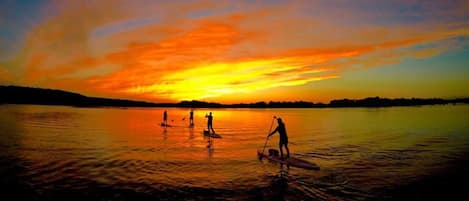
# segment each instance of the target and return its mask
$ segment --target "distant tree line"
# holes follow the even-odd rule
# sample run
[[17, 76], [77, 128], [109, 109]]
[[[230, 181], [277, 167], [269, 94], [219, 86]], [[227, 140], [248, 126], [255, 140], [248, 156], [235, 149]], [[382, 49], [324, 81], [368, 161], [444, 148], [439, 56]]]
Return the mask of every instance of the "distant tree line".
[[419, 98], [398, 98], [394, 99], [375, 97], [371, 97], [357, 100], [349, 99], [332, 100], [328, 104], [303, 101], [283, 102], [276, 102], [272, 101], [268, 102], [244, 103], [232, 104], [223, 104], [211, 102], [197, 101], [182, 101], [178, 103], [153, 103], [149, 102], [120, 99], [101, 98], [95, 97], [89, 97], [76, 93], [69, 92], [61, 90], [48, 89], [13, 86], [0, 86], [0, 104], [28, 104], [51, 105], [65, 105], [81, 107], [171, 107], [198, 108], [315, 108], [338, 107], [376, 107], [407, 106], [430, 105], [444, 104], [469, 103], [469, 98], [446, 99], [436, 98], [425, 99]]
[[370, 97], [363, 99], [355, 100], [345, 99], [337, 100], [333, 100], [327, 105], [330, 107], [378, 107], [401, 106], [405, 106], [428, 105], [449, 104], [458, 103], [469, 103], [469, 98], [450, 99], [432, 98], [427, 99], [417, 98], [408, 98], [410, 99], [402, 98], [398, 98], [394, 99], [375, 97]]

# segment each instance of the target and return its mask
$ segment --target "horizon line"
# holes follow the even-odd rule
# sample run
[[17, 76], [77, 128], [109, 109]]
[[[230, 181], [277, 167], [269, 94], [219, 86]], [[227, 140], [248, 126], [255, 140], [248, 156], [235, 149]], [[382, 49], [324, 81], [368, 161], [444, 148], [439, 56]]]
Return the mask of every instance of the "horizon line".
[[21, 88], [27, 89], [59, 91], [71, 94], [82, 96], [89, 99], [98, 99], [110, 101], [114, 101], [133, 102], [133, 104], [141, 104], [162, 105], [171, 105], [173, 106], [189, 104], [200, 104], [216, 106], [221, 107], [231, 107], [229, 106], [239, 107], [243, 106], [248, 107], [255, 107], [256, 105], [260, 107], [268, 107], [268, 105], [272, 105], [272, 107], [280, 105], [293, 105], [307, 104], [310, 106], [329, 106], [336, 105], [342, 101], [342, 104], [353, 104], [350, 102], [357, 102], [354, 104], [359, 104], [360, 101], [368, 101], [374, 99], [382, 101], [427, 101], [431, 100], [436, 101], [436, 100], [449, 102], [452, 101], [458, 101], [467, 102], [468, 97], [447, 98], [431, 97], [433, 98], [410, 97], [406, 97], [392, 98], [376, 96], [370, 96], [358, 99], [348, 98], [332, 99], [327, 103], [301, 100], [289, 101], [272, 101], [274, 100], [266, 101], [245, 102], [233, 103], [223, 103], [210, 101], [198, 100], [182, 100], [178, 102], [160, 102], [146, 101], [136, 100], [121, 98], [115, 98], [97, 97], [89, 96], [74, 92], [61, 89], [56, 89], [35, 87], [12, 85], [0, 85], [0, 87]]

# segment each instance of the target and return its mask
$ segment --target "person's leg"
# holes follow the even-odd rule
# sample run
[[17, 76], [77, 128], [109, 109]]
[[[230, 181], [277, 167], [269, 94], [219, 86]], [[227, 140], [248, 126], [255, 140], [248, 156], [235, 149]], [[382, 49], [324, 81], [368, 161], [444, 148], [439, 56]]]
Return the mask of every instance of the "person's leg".
[[284, 144], [285, 147], [287, 151], [287, 158], [291, 157], [289, 156], [290, 154], [288, 146], [288, 144]]
[[280, 155], [283, 160], [283, 153], [282, 144], [280, 143], [279, 145]]
[[213, 125], [210, 125], [210, 127], [212, 131], [212, 133], [216, 133], [215, 132], [213, 128]]

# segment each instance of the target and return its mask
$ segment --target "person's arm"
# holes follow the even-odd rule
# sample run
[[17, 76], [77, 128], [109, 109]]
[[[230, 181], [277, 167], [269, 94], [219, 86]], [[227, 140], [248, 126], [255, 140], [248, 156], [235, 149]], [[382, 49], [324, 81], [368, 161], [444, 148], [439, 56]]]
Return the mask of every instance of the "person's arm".
[[278, 127], [275, 127], [277, 128], [268, 135], [269, 137], [276, 133], [278, 131]]

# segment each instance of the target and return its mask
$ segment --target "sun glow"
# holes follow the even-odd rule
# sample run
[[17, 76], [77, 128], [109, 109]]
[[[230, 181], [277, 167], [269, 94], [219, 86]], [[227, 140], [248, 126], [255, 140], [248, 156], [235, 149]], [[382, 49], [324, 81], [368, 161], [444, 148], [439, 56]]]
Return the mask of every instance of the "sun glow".
[[240, 93], [255, 93], [257, 90], [283, 86], [291, 86], [304, 84], [308, 82], [336, 77], [334, 76], [323, 76], [321, 73], [325, 72], [325, 69], [315, 68], [304, 66], [305, 64], [297, 62], [291, 59], [274, 59], [268, 60], [245, 61], [229, 63], [218, 63], [194, 66], [186, 70], [173, 73], [163, 77], [160, 82], [147, 86], [140, 86], [129, 88], [126, 92], [133, 93], [149, 93], [158, 96], [161, 94], [169, 94], [172, 99], [179, 100], [196, 100], [214, 97], [219, 97], [224, 95]]

